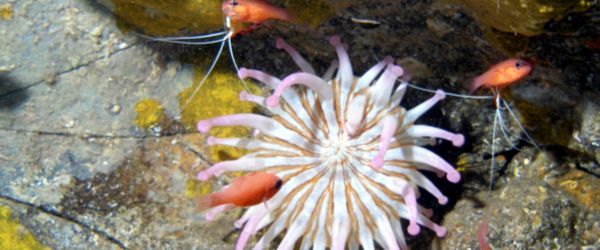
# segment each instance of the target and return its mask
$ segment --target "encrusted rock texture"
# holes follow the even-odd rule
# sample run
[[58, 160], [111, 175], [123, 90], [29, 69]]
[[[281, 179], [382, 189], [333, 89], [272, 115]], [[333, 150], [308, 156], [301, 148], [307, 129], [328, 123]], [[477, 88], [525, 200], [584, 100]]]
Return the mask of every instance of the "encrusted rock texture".
[[[195, 182], [195, 174], [212, 163], [214, 153], [205, 144], [205, 137], [174, 120], [180, 113], [180, 94], [198, 80], [214, 56], [218, 46], [172, 45], [147, 41], [130, 31], [143, 31], [121, 16], [137, 13], [115, 13], [115, 4], [110, 1], [6, 0], [0, 4], [0, 180], [0, 206], [10, 208], [12, 217], [42, 245], [55, 249], [126, 248], [233, 249], [238, 233], [232, 223], [243, 211], [238, 209], [209, 223], [195, 210], [194, 197], [225, 186], [234, 175], [207, 183]], [[233, 39], [233, 50], [239, 65], [248, 68], [265, 69], [281, 77], [298, 70], [285, 53], [274, 48], [275, 37], [283, 37], [323, 73], [336, 53], [326, 41], [330, 35], [340, 35], [348, 45], [355, 74], [360, 74], [383, 57], [390, 55], [411, 74], [411, 83], [427, 88], [466, 93], [464, 84], [493, 64], [509, 57], [522, 57], [534, 62], [534, 72], [527, 79], [501, 93], [537, 145], [521, 140], [524, 136], [506, 110], [498, 110], [506, 120], [507, 136], [501, 133], [492, 141], [495, 107], [491, 100], [472, 100], [448, 96], [436, 109], [425, 115], [421, 122], [463, 133], [467, 144], [457, 150], [446, 144], [433, 147], [434, 151], [455, 165], [463, 176], [459, 188], [445, 188], [443, 182], [431, 178], [450, 199], [449, 205], [439, 206], [425, 191], [419, 202], [435, 210], [435, 220], [448, 228], [448, 236], [438, 240], [431, 231], [408, 239], [412, 249], [478, 249], [478, 229], [487, 216], [487, 243], [495, 249], [600, 249], [600, 181], [600, 89], [599, 80], [600, 64], [597, 15], [600, 7], [596, 4], [571, 12], [560, 11], [553, 19], [544, 14], [542, 29], [533, 34], [505, 33], [474, 17], [478, 14], [468, 5], [443, 1], [383, 1], [345, 1], [341, 5], [330, 4], [332, 11], [311, 25], [269, 21]], [[145, 99], [159, 100], [168, 120], [150, 129], [136, 127], [136, 104]], [[432, 95], [410, 88], [403, 105], [411, 107]], [[236, 75], [225, 51], [217, 68], [218, 72]], [[143, 6], [143, 1], [130, 1], [146, 12], [160, 16], [160, 6]], [[196, 30], [177, 22], [179, 36]], [[293, 1], [272, 1], [279, 6], [293, 5]], [[490, 163], [496, 161], [490, 188]], [[215, 107], [229, 105], [214, 100], [209, 104]], [[493, 156], [491, 142], [498, 143]], [[474, 94], [490, 95], [483, 90]]]

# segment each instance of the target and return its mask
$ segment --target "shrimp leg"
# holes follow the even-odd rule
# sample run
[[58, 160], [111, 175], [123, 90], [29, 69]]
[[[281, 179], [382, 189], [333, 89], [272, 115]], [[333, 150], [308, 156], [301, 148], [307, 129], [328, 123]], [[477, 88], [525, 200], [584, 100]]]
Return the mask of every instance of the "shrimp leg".
[[527, 132], [525, 129], [519, 121], [509, 104], [505, 101], [503, 99], [503, 104], [509, 112], [511, 116], [518, 126], [523, 133], [527, 138], [527, 140], [526, 141], [530, 143], [537, 149], [539, 149], [539, 146]]
[[[214, 69], [223, 51], [225, 43], [228, 39], [226, 39], [221, 42], [218, 51], [213, 60], [206, 73], [203, 77], [202, 79], [195, 88], [190, 96], [181, 108], [179, 112], [177, 116], [178, 118], [181, 114], [187, 107], [191, 102], [194, 96], [195, 96], [206, 81]], [[234, 34], [231, 30], [230, 34]], [[229, 37], [229, 35], [228, 36], [225, 37]]]
[[499, 109], [496, 109], [495, 115], [494, 118], [493, 129], [491, 145], [492, 147], [492, 153], [490, 161], [491, 161], [490, 166], [490, 176], [489, 191], [492, 191], [493, 187], [493, 179], [495, 167], [495, 156], [496, 150], [495, 145], [495, 141], [497, 133], [497, 123], [499, 119]]
[[[503, 112], [500, 108], [497, 108], [496, 111], [498, 113], [500, 129], [503, 135], [504, 139], [511, 147], [511, 149], [519, 150], [516, 145], [510, 138], [515, 135], [509, 130], [508, 125], [508, 121], [504, 119]], [[519, 139], [521, 139], [520, 137], [519, 135]]]

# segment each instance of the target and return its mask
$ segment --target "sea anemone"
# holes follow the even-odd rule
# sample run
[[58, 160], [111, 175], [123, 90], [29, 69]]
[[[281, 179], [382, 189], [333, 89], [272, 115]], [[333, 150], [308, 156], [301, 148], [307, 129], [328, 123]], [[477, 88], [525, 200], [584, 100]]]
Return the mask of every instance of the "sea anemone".
[[[264, 83], [275, 91], [267, 98], [242, 92], [239, 98], [263, 105], [271, 114], [267, 116], [249, 113], [228, 115], [200, 121], [197, 126], [200, 132], [206, 133], [214, 126], [246, 126], [256, 130], [252, 138], [208, 138], [208, 145], [219, 144], [249, 149], [250, 153], [237, 160], [221, 162], [199, 173], [198, 179], [203, 180], [231, 171], [264, 171], [276, 174], [285, 182], [278, 193], [266, 202], [250, 207], [234, 225], [243, 229], [237, 243], [237, 249], [243, 249], [251, 235], [265, 229], [254, 249], [265, 249], [278, 235], [283, 234], [278, 249], [292, 249], [300, 241], [300, 249], [343, 249], [347, 247], [351, 249], [374, 249], [375, 242], [388, 249], [407, 248], [399, 218], [408, 219], [408, 233], [413, 236], [419, 233], [421, 225], [431, 229], [440, 237], [445, 235], [446, 229], [429, 220], [431, 211], [416, 204], [419, 186], [435, 196], [440, 204], [445, 204], [448, 200], [433, 183], [418, 170], [432, 171], [454, 183], [460, 181], [460, 175], [451, 165], [434, 153], [422, 146], [439, 138], [451, 141], [454, 146], [462, 146], [465, 137], [435, 127], [414, 124], [415, 120], [446, 95], [440, 89], [430, 99], [407, 111], [399, 105], [408, 86], [404, 82], [394, 89], [396, 81], [403, 73], [403, 69], [392, 63], [392, 58], [387, 57], [359, 77], [354, 77], [347, 52], [339, 37], [329, 39], [337, 52], [339, 63], [334, 61], [323, 77], [317, 76], [312, 66], [282, 39], [277, 39], [277, 47], [287, 51], [302, 71], [288, 76], [282, 80], [257, 70], [240, 69], [238, 74], [241, 79], [250, 77]], [[228, 207], [214, 207], [206, 216], [210, 218]], [[292, 88], [296, 84], [306, 85]], [[331, 79], [336, 70], [336, 77]]]

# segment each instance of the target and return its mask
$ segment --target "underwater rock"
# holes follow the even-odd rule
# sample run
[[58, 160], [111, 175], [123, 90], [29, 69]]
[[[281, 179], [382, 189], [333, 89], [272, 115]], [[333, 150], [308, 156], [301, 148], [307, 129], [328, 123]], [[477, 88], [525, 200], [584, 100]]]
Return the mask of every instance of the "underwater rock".
[[[138, 138], [143, 136], [134, 127], [136, 103], [145, 98], [157, 99], [163, 104], [166, 117], [172, 117], [179, 107], [178, 94], [191, 84], [195, 70], [188, 64], [180, 64], [179, 55], [193, 51], [189, 57], [212, 57], [213, 47], [183, 47], [148, 44], [132, 35], [123, 34], [113, 18], [115, 3], [110, 12], [94, 3], [102, 1], [56, 0], [46, 1], [10, 0], [8, 5], [0, 4], [0, 76], [2, 93], [25, 87], [19, 94], [3, 96], [3, 101], [17, 104], [1, 106], [0, 181], [0, 194], [33, 204], [0, 201], [11, 208], [15, 217], [45, 245], [58, 249], [115, 249], [121, 247], [111, 237], [129, 248], [232, 249], [239, 234], [230, 227], [242, 210], [233, 212], [213, 223], [206, 223], [193, 209], [192, 198], [228, 184], [229, 175], [216, 182], [200, 183], [192, 178], [197, 171], [209, 167], [203, 156], [211, 154], [202, 135], [182, 135]], [[504, 55], [491, 48], [469, 16], [450, 8], [444, 11], [428, 12], [432, 1], [361, 1], [347, 10], [318, 9], [308, 1], [280, 0], [272, 3], [291, 8], [294, 1], [308, 13], [319, 11], [318, 27], [283, 25], [267, 26], [250, 34], [237, 36], [233, 41], [234, 51], [240, 66], [265, 69], [276, 68], [286, 75], [293, 72], [292, 62], [264, 42], [275, 36], [283, 36], [302, 49], [319, 70], [325, 70], [334, 52], [323, 50], [325, 36], [339, 32], [350, 45], [358, 72], [363, 72], [382, 55], [409, 55], [424, 65], [431, 73], [418, 82], [428, 87], [462, 91], [459, 83]], [[490, 133], [472, 134], [471, 130], [490, 131], [493, 112], [492, 102], [461, 102], [462, 106], [450, 106], [458, 100], [449, 98], [424, 121], [439, 126], [470, 123], [464, 127], [458, 125], [450, 130], [470, 133], [471, 144], [484, 144]], [[558, 54], [569, 55], [574, 60], [541, 60], [554, 65], [567, 65], [561, 70], [564, 75], [580, 77], [592, 74], [595, 60], [591, 57], [578, 58], [549, 48], [545, 42], [535, 50], [553, 57]], [[580, 157], [572, 157], [576, 170], [555, 182], [563, 185], [571, 197], [581, 196], [577, 203], [591, 200], [585, 191], [589, 179], [580, 173], [592, 170], [579, 163]], [[201, 32], [212, 27], [207, 24], [193, 25], [198, 13], [187, 13], [198, 5], [181, 11], [187, 22], [175, 21], [165, 26], [147, 27], [152, 32]], [[582, 242], [593, 242], [600, 233], [597, 214], [587, 212], [584, 223], [577, 223], [576, 227], [587, 228], [581, 236]], [[148, 15], [136, 21], [163, 21], [178, 18], [147, 7], [148, 13], [137, 13], [127, 16]], [[430, 18], [443, 21], [454, 30], [440, 38], [425, 23]], [[407, 239], [414, 249], [431, 248], [433, 233], [422, 230], [431, 235]], [[430, 94], [412, 92], [406, 98], [406, 106], [414, 106]], [[352, 17], [376, 20], [380, 26], [364, 27], [350, 21]], [[473, 186], [472, 174], [465, 174], [464, 183], [450, 192], [460, 192]], [[471, 156], [489, 160], [489, 147], [481, 147]], [[133, 8], [158, 3], [176, 3], [172, 1], [131, 1]], [[531, 149], [526, 147], [519, 159], [533, 159]], [[214, 22], [216, 30], [222, 27], [221, 18], [210, 18], [207, 22]], [[446, 159], [451, 159], [456, 150], [440, 150]], [[220, 62], [230, 74], [234, 72], [227, 59]], [[594, 77], [589, 77], [588, 86], [595, 86]], [[484, 173], [488, 164], [478, 164]], [[425, 193], [420, 200], [427, 205]], [[205, 1], [188, 1], [193, 4]]]
[[587, 170], [598, 176], [600, 176], [600, 152], [600, 105], [596, 97], [589, 96], [579, 105], [577, 109], [581, 115], [580, 116], [579, 126], [573, 133], [569, 144], [569, 148], [582, 152], [591, 156], [595, 159], [595, 164], [589, 168]]
[[515, 178], [536, 179], [544, 182], [554, 189], [564, 191], [568, 194], [575, 203], [588, 210], [600, 212], [600, 204], [597, 202], [600, 198], [600, 182], [594, 174], [586, 171], [581, 166], [584, 161], [578, 152], [568, 152], [563, 149], [555, 152], [547, 151], [542, 151], [534, 156], [532, 150], [526, 150], [515, 155], [506, 168], [507, 177], [501, 180], [500, 185], [509, 185], [511, 180]]
[[5, 199], [0, 198], [0, 248], [5, 249], [30, 249], [34, 250], [59, 249], [71, 249], [75, 246], [85, 247], [87, 242], [94, 241], [94, 247], [101, 249], [110, 249], [116, 246], [112, 242], [94, 233], [87, 228], [68, 220], [68, 219], [46, 213], [40, 209], [33, 209], [29, 206]]
[[445, 217], [444, 224], [448, 226], [449, 234], [442, 240], [442, 244], [448, 249], [465, 249], [469, 247], [475, 249], [479, 246], [477, 240], [477, 229], [481, 225], [483, 216], [487, 216], [488, 220], [487, 233], [487, 241], [493, 249], [544, 249], [563, 248], [570, 249], [576, 246], [582, 247], [597, 245], [596, 238], [588, 237], [599, 230], [597, 222], [600, 217], [600, 213], [578, 207], [565, 192], [556, 190], [541, 181], [527, 178], [514, 178], [512, 181], [492, 192], [484, 191], [480, 193], [475, 197], [460, 200], [452, 211]]

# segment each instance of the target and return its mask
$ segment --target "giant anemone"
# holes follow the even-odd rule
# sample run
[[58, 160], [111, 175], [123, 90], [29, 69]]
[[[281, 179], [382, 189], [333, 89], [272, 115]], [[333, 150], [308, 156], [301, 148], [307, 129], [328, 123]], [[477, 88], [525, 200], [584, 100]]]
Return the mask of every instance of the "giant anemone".
[[[429, 219], [431, 211], [417, 204], [418, 186], [434, 195], [440, 204], [447, 204], [447, 199], [435, 185], [419, 171], [432, 171], [454, 183], [460, 181], [460, 175], [448, 162], [422, 146], [436, 138], [448, 140], [455, 146], [462, 146], [464, 137], [436, 127], [414, 124], [417, 119], [446, 95], [439, 89], [433, 97], [407, 111], [400, 104], [408, 85], [402, 82], [395, 88], [397, 80], [403, 73], [403, 68], [394, 64], [389, 56], [359, 77], [354, 76], [347, 52], [339, 37], [332, 37], [329, 42], [335, 47], [340, 63], [335, 61], [322, 77], [317, 76], [312, 66], [296, 51], [279, 38], [276, 46], [287, 51], [302, 71], [281, 79], [257, 70], [239, 69], [239, 78], [255, 78], [275, 91], [267, 98], [242, 92], [239, 98], [263, 105], [270, 115], [235, 114], [200, 121], [197, 127], [200, 132], [205, 133], [215, 126], [245, 126], [255, 129], [252, 138], [208, 138], [208, 145], [219, 144], [249, 149], [250, 153], [236, 160], [221, 162], [199, 173], [197, 179], [204, 180], [231, 171], [265, 171], [276, 175], [285, 181], [279, 192], [268, 201], [248, 208], [244, 215], [234, 225], [243, 228], [236, 249], [243, 249], [249, 238], [260, 230], [264, 230], [254, 249], [265, 249], [277, 236], [283, 235], [277, 249], [291, 249], [298, 245], [302, 249], [343, 249], [347, 247], [351, 249], [374, 249], [375, 242], [387, 249], [407, 248], [400, 218], [408, 219], [407, 233], [417, 235], [421, 226], [432, 229], [441, 238], [447, 231]], [[231, 206], [223, 205], [212, 209], [206, 214], [209, 218]]]

